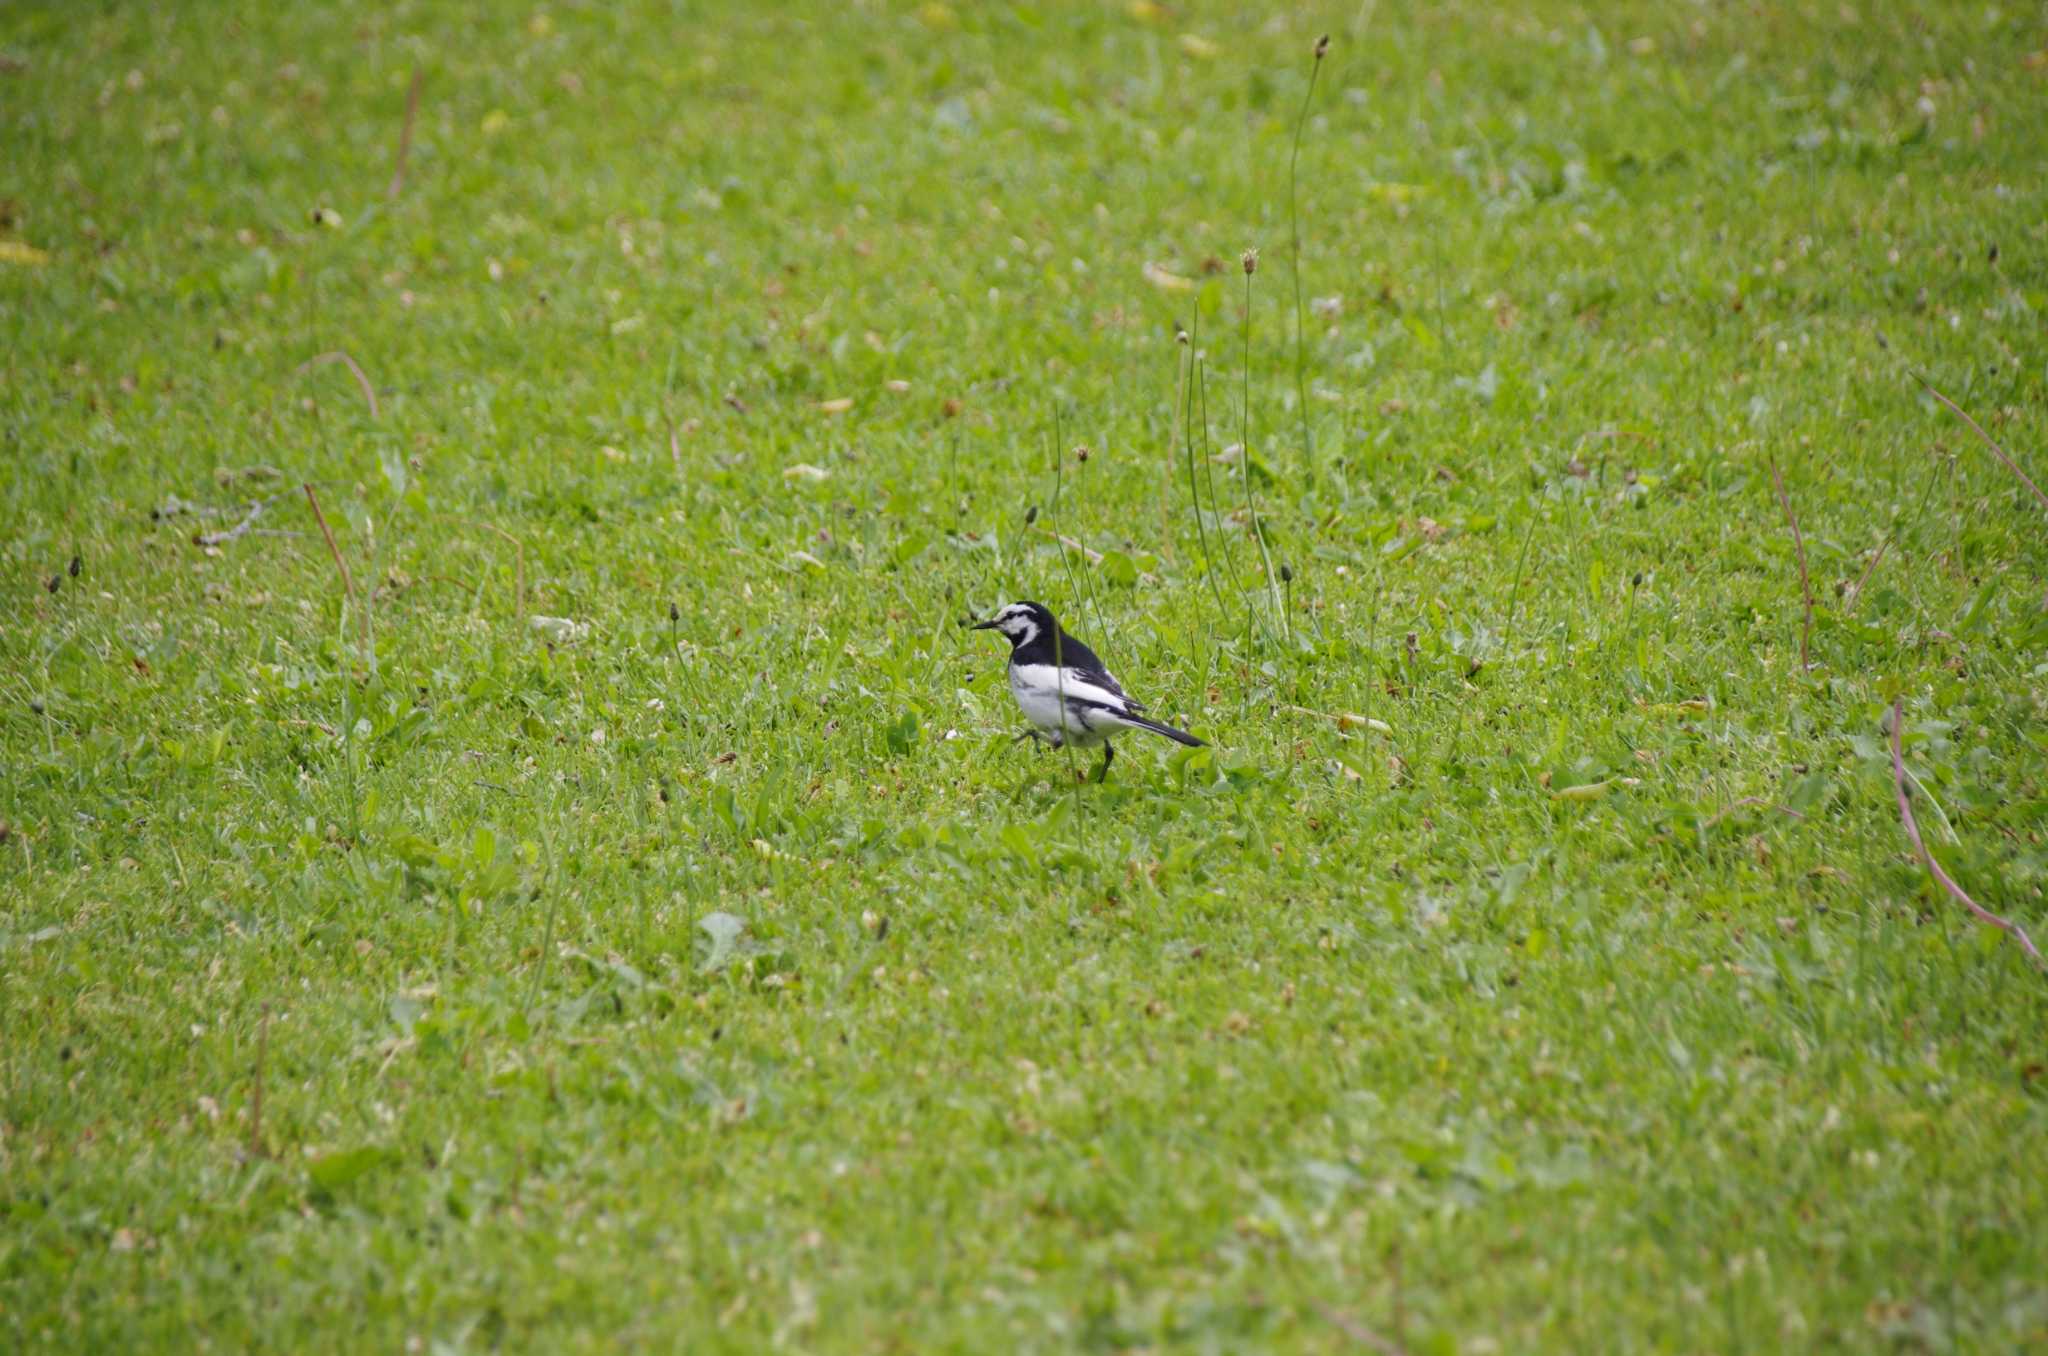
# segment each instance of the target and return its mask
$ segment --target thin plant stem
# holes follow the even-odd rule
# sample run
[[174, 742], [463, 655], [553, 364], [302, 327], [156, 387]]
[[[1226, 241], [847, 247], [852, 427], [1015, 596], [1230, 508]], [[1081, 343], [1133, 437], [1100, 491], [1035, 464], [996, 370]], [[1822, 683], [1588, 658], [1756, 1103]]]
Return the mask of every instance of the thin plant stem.
[[[1059, 428], [1056, 415], [1054, 439], [1051, 447], [1055, 484], [1049, 516], [1054, 528], [1053, 534], [1063, 568], [1067, 576], [1075, 608], [1080, 609], [1083, 604], [1083, 594], [1068, 553], [1059, 517], [1062, 482], [1062, 457], [1058, 440]], [[1055, 636], [1056, 652], [1059, 644]]]
[[1173, 479], [1175, 474], [1174, 459], [1180, 440], [1183, 403], [1187, 379], [1187, 356], [1183, 356], [1182, 349], [1188, 346], [1184, 335], [1177, 327], [1173, 349], [1176, 362], [1176, 387], [1170, 417], [1169, 436], [1160, 487], [1161, 553], [1167, 563], [1172, 564], [1174, 559], [1173, 538], [1171, 530], [1170, 503]]
[[[1062, 463], [1064, 459], [1060, 449], [1061, 423], [1056, 405], [1054, 439], [1052, 448], [1055, 478], [1055, 484], [1049, 516], [1056, 544], [1077, 608], [1081, 606], [1081, 590], [1074, 577], [1072, 562], [1068, 555], [1059, 512], [1062, 484]], [[1064, 664], [1061, 628], [1055, 619], [1053, 641], [1055, 661], [1056, 698], [1060, 715], [1060, 745], [1066, 757], [1071, 778], [1076, 776], [1071, 742], [1066, 736], [1066, 706], [1064, 696]], [[1075, 793], [1077, 808], [1079, 794], [1077, 781]]]
[[1301, 279], [1297, 189], [1299, 151], [1306, 120], [1329, 39], [1325, 34], [1316, 42], [1310, 80], [1298, 116], [1291, 149], [1289, 169], [1289, 200], [1292, 272], [1295, 314], [1295, 371], [1302, 444], [1302, 476], [1304, 485], [1312, 484], [1315, 476], [1314, 447], [1306, 397], [1305, 374], [1305, 323]]
[[[1205, 525], [1196, 468], [1193, 428], [1193, 408], [1197, 354], [1192, 335], [1188, 341], [1188, 359], [1186, 365], [1186, 377], [1181, 394], [1184, 401], [1179, 430], [1184, 443], [1191, 502], [1196, 523], [1202, 560], [1202, 573], [1218, 605], [1220, 624], [1223, 605], [1212, 561], [1207, 545]], [[1199, 614], [1200, 589], [1196, 588], [1194, 613]], [[1193, 324], [1196, 335], [1199, 328], [1199, 313], [1198, 309]]]
[[[361, 839], [359, 800], [356, 789], [354, 732], [357, 716], [353, 706], [354, 684], [350, 674], [345, 670], [341, 675], [344, 702], [342, 715], [341, 732], [344, 748], [344, 792], [351, 829], [351, 843], [359, 843]], [[344, 653], [347, 645], [348, 617], [348, 601], [344, 599], [341, 610], [338, 642]]]
[[1246, 256], [1245, 279], [1245, 314], [1243, 332], [1243, 379], [1241, 421], [1241, 449], [1246, 501], [1251, 530], [1259, 550], [1267, 588], [1270, 609], [1278, 611], [1281, 605], [1275, 581], [1275, 573], [1268, 547], [1258, 515], [1254, 487], [1252, 452], [1249, 434], [1249, 414], [1251, 406], [1249, 393], [1250, 343], [1252, 320], [1252, 279], [1256, 266], [1256, 253], [1248, 252]]
[[[1191, 345], [1187, 394], [1188, 411], [1184, 427], [1187, 465], [1191, 496], [1203, 560], [1203, 573], [1218, 607], [1220, 624], [1225, 609], [1212, 556], [1207, 545], [1205, 522], [1198, 478], [1194, 432], [1194, 412], [1195, 392], [1200, 380], [1200, 358]], [[1211, 500], [1213, 505], [1213, 486]]]
[[[1100, 603], [1098, 591], [1094, 587], [1095, 569], [1089, 560], [1087, 548], [1081, 544], [1081, 576], [1086, 589], [1088, 605], [1094, 612], [1097, 626], [1102, 636], [1114, 646], [1117, 638]], [[1056, 406], [1055, 413], [1055, 456], [1063, 459], [1065, 454], [1061, 450], [1065, 445], [1059, 412]], [[1075, 450], [1078, 466], [1086, 466], [1086, 452], [1084, 446]], [[1082, 473], [1077, 470], [1077, 480]], [[1061, 549], [1065, 554], [1064, 542]]]
[[1196, 385], [1200, 409], [1199, 418], [1202, 431], [1202, 459], [1212, 513], [1217, 516], [1224, 556], [1234, 590], [1242, 597], [1244, 590], [1227, 533], [1224, 529], [1214, 482], [1214, 461], [1210, 452], [1209, 421], [1206, 403], [1206, 371], [1197, 358]]

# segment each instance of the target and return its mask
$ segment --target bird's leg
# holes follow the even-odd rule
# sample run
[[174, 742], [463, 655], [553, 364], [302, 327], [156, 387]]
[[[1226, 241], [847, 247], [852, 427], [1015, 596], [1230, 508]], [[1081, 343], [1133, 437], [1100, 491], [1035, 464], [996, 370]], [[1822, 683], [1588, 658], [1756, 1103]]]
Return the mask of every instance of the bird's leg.
[[1105, 739], [1104, 746], [1104, 759], [1096, 778], [1098, 784], [1105, 782], [1113, 759], [1113, 746]]

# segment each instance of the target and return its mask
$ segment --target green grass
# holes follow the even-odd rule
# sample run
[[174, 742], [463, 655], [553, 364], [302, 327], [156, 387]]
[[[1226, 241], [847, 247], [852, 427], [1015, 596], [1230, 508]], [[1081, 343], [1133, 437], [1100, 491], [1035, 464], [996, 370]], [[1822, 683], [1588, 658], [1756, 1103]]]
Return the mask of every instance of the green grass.
[[[1305, 10], [1079, 5], [214, 5], [13, 4], [0, 11], [0, 236], [48, 253], [0, 258], [0, 821], [0, 1344], [12, 1349], [1362, 1350], [1366, 1331], [1419, 1352], [2038, 1349], [2048, 1338], [2048, 979], [1929, 884], [1900, 831], [1883, 720], [1897, 696], [1930, 845], [1978, 901], [2048, 934], [2048, 518], [1908, 369], [1924, 370], [2036, 475], [2048, 470], [2048, 60], [2037, 6], [1894, 5], [1386, 4]], [[1017, 745], [998, 641], [954, 624], [1019, 596], [1045, 600], [1208, 752], [1128, 738], [1106, 786]], [[1297, 403], [1287, 166], [1318, 32], [1334, 35], [1299, 149], [1310, 459]], [[1209, 439], [1177, 444], [1181, 326], [1199, 318]], [[1801, 672], [1799, 570], [1770, 478], [1775, 457], [1800, 520], [1815, 592], [1811, 672]], [[1235, 444], [1248, 417], [1259, 518], [1292, 609], [1274, 615]], [[386, 196], [413, 70], [423, 89], [402, 193]], [[350, 606], [300, 485], [311, 481], [363, 603]], [[1247, 373], [1240, 250], [1258, 247]], [[196, 546], [271, 495], [251, 533]]]

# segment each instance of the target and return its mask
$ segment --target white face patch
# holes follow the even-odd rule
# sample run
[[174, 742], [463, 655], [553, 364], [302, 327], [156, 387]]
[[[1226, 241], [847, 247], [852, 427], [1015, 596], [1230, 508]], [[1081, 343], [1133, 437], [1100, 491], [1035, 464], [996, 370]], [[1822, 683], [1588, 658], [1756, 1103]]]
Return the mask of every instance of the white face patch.
[[1040, 629], [1027, 610], [1011, 606], [999, 614], [996, 620], [996, 628], [1018, 645], [1027, 644], [1035, 638]]

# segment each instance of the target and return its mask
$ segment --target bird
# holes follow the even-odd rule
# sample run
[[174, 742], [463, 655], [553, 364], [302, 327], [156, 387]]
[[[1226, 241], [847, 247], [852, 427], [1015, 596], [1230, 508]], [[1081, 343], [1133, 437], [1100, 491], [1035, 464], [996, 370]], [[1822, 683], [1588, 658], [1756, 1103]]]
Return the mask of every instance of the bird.
[[1012, 645], [1007, 674], [1011, 692], [1032, 727], [1018, 737], [1047, 741], [1052, 747], [1101, 745], [1105, 753], [1096, 781], [1105, 781], [1114, 755], [1109, 738], [1120, 729], [1145, 730], [1187, 746], [1202, 747], [1206, 741], [1144, 715], [1144, 706], [1128, 696], [1093, 650], [1063, 629], [1048, 608], [1038, 602], [1018, 601], [1002, 608], [990, 619], [974, 624], [972, 630], [998, 630]]

